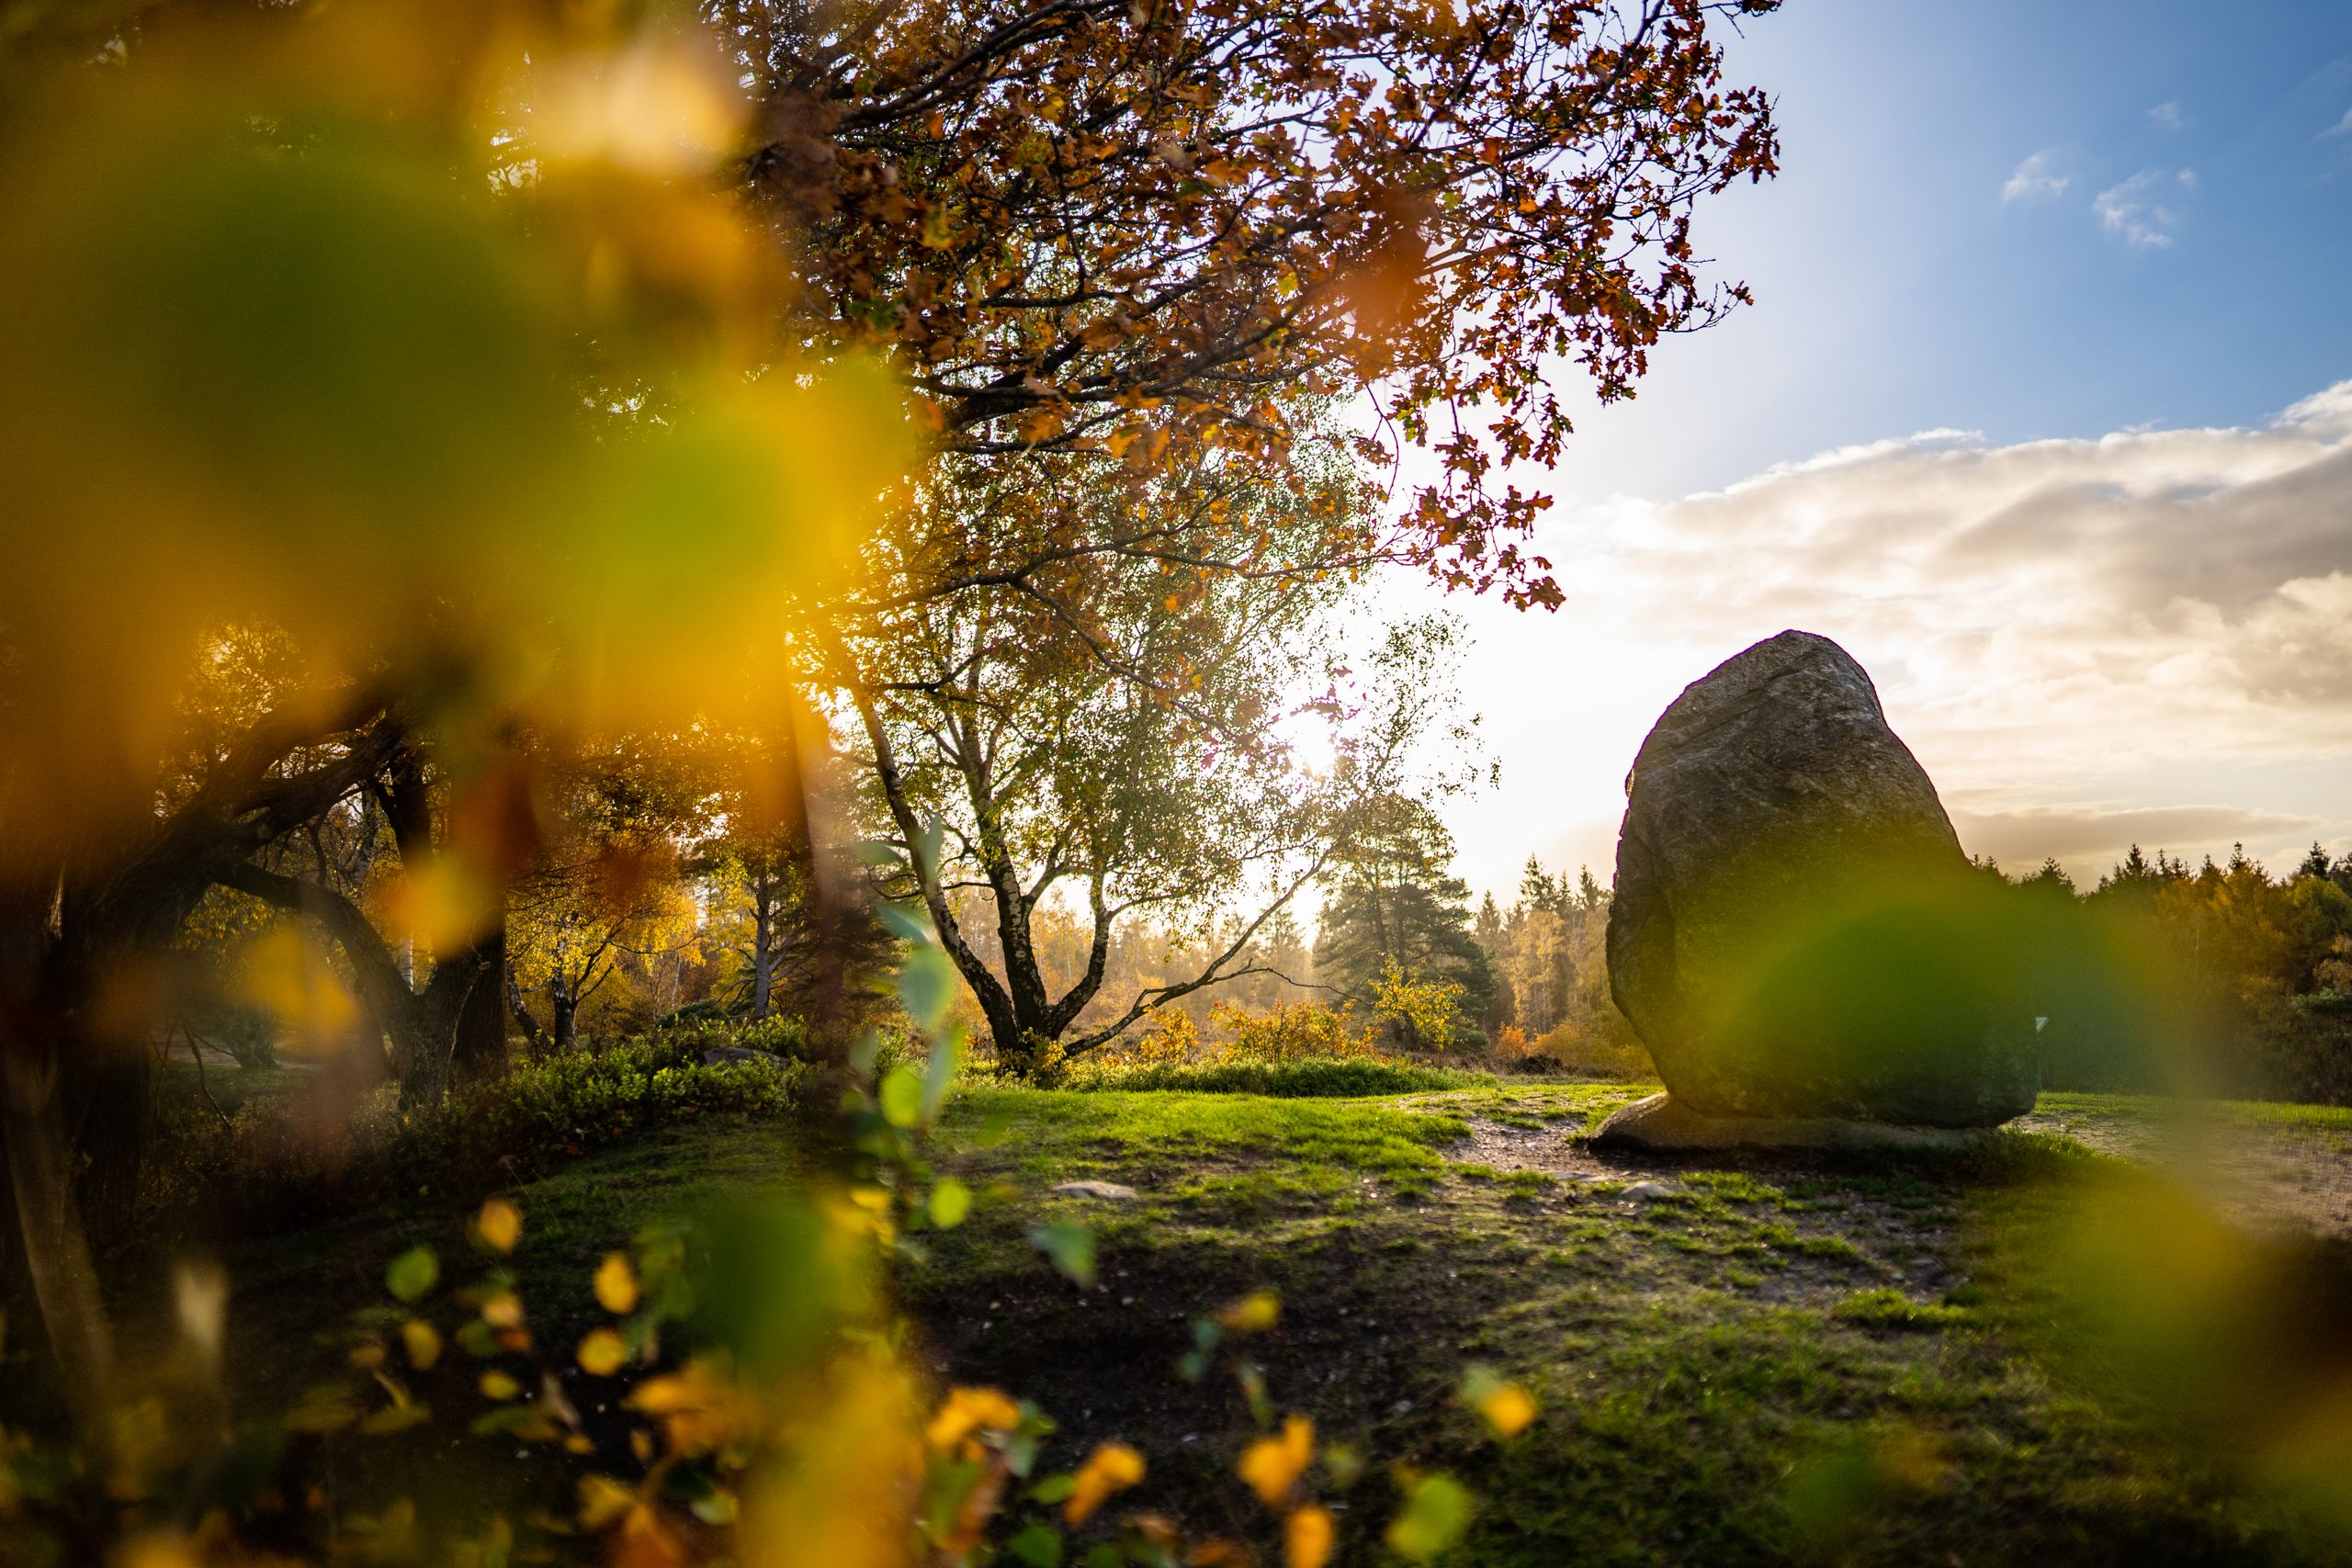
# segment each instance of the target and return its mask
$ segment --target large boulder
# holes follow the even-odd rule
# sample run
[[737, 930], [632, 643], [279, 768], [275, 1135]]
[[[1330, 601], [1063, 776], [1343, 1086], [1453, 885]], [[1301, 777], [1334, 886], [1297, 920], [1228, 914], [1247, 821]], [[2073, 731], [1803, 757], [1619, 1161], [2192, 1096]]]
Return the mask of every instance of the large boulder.
[[1648, 735], [1629, 774], [1607, 943], [1612, 993], [1649, 1049], [1672, 1098], [1703, 1117], [1840, 1118], [1939, 1127], [1991, 1126], [2031, 1108], [2036, 1091], [2031, 1016], [2014, 993], [1996, 880], [1970, 866], [1927, 773], [1888, 725], [1869, 676], [1829, 639], [1792, 629], [1747, 649], [1684, 690]]

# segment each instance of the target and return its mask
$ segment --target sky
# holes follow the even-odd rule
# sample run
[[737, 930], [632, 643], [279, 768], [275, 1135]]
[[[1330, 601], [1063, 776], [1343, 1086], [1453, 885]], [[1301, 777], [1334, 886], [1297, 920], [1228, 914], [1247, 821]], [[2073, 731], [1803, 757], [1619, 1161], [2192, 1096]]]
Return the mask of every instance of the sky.
[[[1557, 502], [1538, 539], [1568, 598], [1555, 614], [1445, 597], [1475, 639], [1461, 673], [1501, 783], [1448, 809], [1466, 879], [1508, 902], [1531, 852], [1555, 866], [1611, 867], [1625, 771], [1652, 722], [1683, 685], [1752, 642], [1792, 626], [1834, 637], [1871, 671], [1893, 725], [1928, 769], [1967, 847], [2019, 872], [2050, 855], [2091, 882], [2132, 841], [2197, 857], [2232, 846], [2288, 863], [2313, 840], [2352, 851], [2352, 2], [1793, 0], [1732, 42], [1730, 70], [1775, 95], [1785, 172], [1702, 209], [1698, 245], [1758, 298], [1726, 324], [1666, 344], [1635, 400], [1582, 412], [1569, 455], [1541, 481]], [[1439, 604], [1434, 592], [1392, 589], [1396, 612]]]

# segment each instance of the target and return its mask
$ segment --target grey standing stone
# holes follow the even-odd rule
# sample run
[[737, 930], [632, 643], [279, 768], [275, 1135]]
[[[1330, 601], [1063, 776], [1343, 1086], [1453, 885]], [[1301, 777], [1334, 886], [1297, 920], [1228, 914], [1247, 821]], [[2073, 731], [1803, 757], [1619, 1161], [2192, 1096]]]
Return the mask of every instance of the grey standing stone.
[[1747, 649], [1684, 690], [1650, 731], [1630, 773], [1606, 945], [1612, 991], [1679, 1103], [1707, 1117], [1842, 1118], [1945, 1127], [1990, 1126], [2031, 1108], [2035, 1088], [2030, 1010], [2018, 1001], [1995, 880], [1969, 865], [1928, 774], [1888, 725], [1868, 674], [1832, 640], [1792, 629]]

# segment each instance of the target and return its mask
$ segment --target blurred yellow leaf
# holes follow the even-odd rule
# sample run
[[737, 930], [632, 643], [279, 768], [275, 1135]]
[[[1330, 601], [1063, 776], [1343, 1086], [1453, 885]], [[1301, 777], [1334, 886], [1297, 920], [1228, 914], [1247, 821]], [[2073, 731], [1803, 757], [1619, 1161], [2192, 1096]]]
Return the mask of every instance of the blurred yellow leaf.
[[195, 1543], [178, 1532], [154, 1532], [136, 1536], [123, 1546], [113, 1560], [119, 1568], [200, 1568], [203, 1559]]
[[421, 1319], [411, 1318], [402, 1323], [400, 1329], [410, 1364], [419, 1371], [428, 1370], [439, 1359], [443, 1348], [442, 1337], [433, 1325]]
[[1314, 1427], [1310, 1418], [1295, 1414], [1285, 1418], [1279, 1434], [1256, 1440], [1246, 1449], [1236, 1470], [1267, 1507], [1282, 1507], [1314, 1455]]
[[379, 897], [384, 920], [393, 931], [403, 932], [427, 951], [450, 949], [470, 942], [503, 916], [505, 900], [490, 868], [460, 847], [437, 853], [422, 867], [409, 870], [385, 886]]
[[723, 61], [709, 48], [694, 48], [684, 38], [648, 39], [612, 52], [572, 51], [539, 66], [527, 88], [533, 150], [555, 162], [605, 163], [656, 175], [709, 170], [730, 150], [748, 110], [743, 93], [727, 79]]
[[590, 1474], [582, 1478], [577, 1485], [580, 1499], [579, 1520], [582, 1528], [592, 1530], [603, 1530], [624, 1515], [636, 1505], [636, 1495], [621, 1483], [602, 1474]]
[[594, 1275], [593, 1285], [595, 1299], [607, 1312], [619, 1315], [632, 1312], [639, 1302], [639, 1289], [634, 1268], [626, 1255], [615, 1251], [606, 1255]]
[[607, 1327], [591, 1330], [580, 1342], [576, 1354], [579, 1365], [593, 1376], [610, 1377], [626, 1363], [628, 1354], [626, 1344], [618, 1334]]
[[741, 1499], [740, 1560], [761, 1568], [906, 1568], [922, 1441], [906, 1373], [883, 1353], [850, 1352], [827, 1370], [828, 1398], [820, 1431], [762, 1473]]
[[1218, 1322], [1228, 1333], [1265, 1332], [1275, 1326], [1280, 1317], [1280, 1298], [1274, 1292], [1262, 1290], [1239, 1299], [1222, 1309], [1218, 1314]]
[[1319, 1505], [1305, 1505], [1293, 1512], [1285, 1524], [1285, 1568], [1325, 1568], [1332, 1555], [1336, 1540], [1335, 1516]]
[[1502, 1379], [1491, 1367], [1476, 1363], [1465, 1371], [1457, 1395], [1461, 1403], [1476, 1412], [1496, 1436], [1506, 1440], [1516, 1438], [1535, 1417], [1539, 1411], [1532, 1398], [1523, 1389]]
[[1538, 1411], [1532, 1399], [1518, 1385], [1506, 1385], [1496, 1390], [1477, 1404], [1479, 1412], [1497, 1435], [1506, 1439], [1516, 1438], [1534, 1418]]
[[519, 1241], [522, 1226], [522, 1218], [518, 1209], [508, 1200], [494, 1197], [484, 1202], [476, 1219], [476, 1232], [487, 1247], [502, 1254], [511, 1253]]
[[175, 1300], [181, 1330], [209, 1365], [217, 1365], [224, 1336], [229, 1293], [228, 1277], [216, 1264], [189, 1262], [179, 1265], [174, 1274]]
[[[860, 572], [860, 547], [916, 454], [902, 396], [878, 364], [803, 364], [778, 331], [793, 267], [768, 219], [707, 174], [737, 153], [749, 106], [720, 46], [695, 27], [617, 22], [609, 8], [378, 3], [220, 26], [209, 11], [139, 37], [136, 70], [11, 70], [11, 130], [0, 169], [0, 450], [11, 525], [0, 612], [11, 642], [11, 700], [0, 708], [0, 752], [13, 762], [6, 861], [52, 842], [47, 830], [152, 825], [163, 774], [187, 753], [185, 700], [202, 646], [229, 627], [269, 626], [287, 642], [291, 679], [268, 716], [300, 728], [345, 712], [356, 684], [394, 696], [429, 681], [434, 724], [521, 719], [552, 732], [764, 714], [791, 680], [790, 630]], [[461, 930], [496, 904], [497, 866], [457, 855], [398, 895], [400, 923], [422, 935]], [[348, 1024], [335, 990], [266, 974], [259, 990], [280, 1015]], [[535, 200], [483, 199], [530, 186]]]
[[359, 1017], [358, 1006], [328, 965], [325, 957], [297, 926], [277, 925], [247, 944], [240, 970], [240, 988], [244, 999], [273, 1013], [290, 1031], [316, 1037], [333, 1037], [349, 1029]]
[[521, 1392], [521, 1385], [514, 1377], [503, 1371], [492, 1370], [482, 1374], [479, 1382], [480, 1392], [488, 1399], [503, 1402], [514, 1400]]
[[1124, 1443], [1107, 1442], [1099, 1446], [1074, 1475], [1072, 1489], [1064, 1505], [1065, 1520], [1073, 1526], [1083, 1522], [1115, 1493], [1141, 1483], [1147, 1468], [1141, 1452]]
[[1021, 1415], [1018, 1404], [1001, 1391], [991, 1388], [954, 1388], [925, 1427], [924, 1439], [935, 1452], [949, 1453], [975, 1430], [1011, 1431], [1020, 1424]]

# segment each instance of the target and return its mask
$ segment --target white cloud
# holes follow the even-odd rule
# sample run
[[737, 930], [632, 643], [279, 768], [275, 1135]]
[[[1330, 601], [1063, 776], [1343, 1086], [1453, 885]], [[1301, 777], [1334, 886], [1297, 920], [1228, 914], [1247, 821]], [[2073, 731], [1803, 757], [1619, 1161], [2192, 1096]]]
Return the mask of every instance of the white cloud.
[[2322, 132], [2319, 139], [2325, 139], [2339, 136], [2352, 136], [2352, 108], [2347, 108], [2344, 116], [2335, 125]]
[[2106, 230], [2136, 247], [2165, 248], [2171, 246], [2186, 218], [2185, 199], [2195, 193], [2198, 182], [2193, 170], [2146, 170], [2097, 195], [2092, 205]]
[[2191, 122], [2177, 99], [2155, 106], [2147, 110], [2147, 117], [2152, 125], [2162, 130], [2176, 131], [2186, 129]]
[[2030, 155], [2020, 162], [2002, 188], [2004, 201], [2053, 198], [2064, 194], [2072, 185], [2072, 175], [2063, 168], [2063, 154], [2056, 149], [2047, 149]]
[[2052, 853], [2094, 877], [2132, 840], [2192, 856], [2237, 841], [2274, 862], [2319, 838], [2342, 850], [2352, 837], [2352, 381], [2345, 381], [2252, 428], [2152, 429], [2000, 446], [1951, 431], [1846, 448], [1671, 503], [1623, 499], [1563, 517], [1538, 540], [1569, 598], [1556, 616], [1476, 614], [1480, 647], [1468, 692], [1505, 766], [1502, 796], [1456, 826], [1476, 876], [1505, 888], [1536, 824], [1547, 856], [1608, 864], [1623, 772], [1651, 723], [1680, 687], [1747, 644], [1792, 626], [1836, 637], [1872, 672], [1894, 725], [1943, 791], [1967, 846], [2017, 869]]

